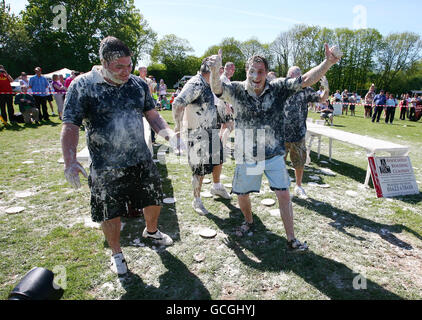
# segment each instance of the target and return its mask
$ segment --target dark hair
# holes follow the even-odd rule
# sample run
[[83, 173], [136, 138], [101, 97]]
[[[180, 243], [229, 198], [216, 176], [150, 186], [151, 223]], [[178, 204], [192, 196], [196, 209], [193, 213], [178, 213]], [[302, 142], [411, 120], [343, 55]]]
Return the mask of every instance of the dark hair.
[[250, 66], [254, 63], [264, 63], [265, 69], [267, 72], [269, 69], [268, 61], [263, 57], [258, 55], [255, 55], [248, 59], [245, 65], [245, 68], [246, 72], [247, 72]]
[[129, 57], [133, 55], [131, 51], [124, 42], [112, 36], [108, 36], [101, 41], [99, 49], [99, 53], [100, 59], [105, 61], [105, 62], [109, 63], [119, 58], [124, 57]]

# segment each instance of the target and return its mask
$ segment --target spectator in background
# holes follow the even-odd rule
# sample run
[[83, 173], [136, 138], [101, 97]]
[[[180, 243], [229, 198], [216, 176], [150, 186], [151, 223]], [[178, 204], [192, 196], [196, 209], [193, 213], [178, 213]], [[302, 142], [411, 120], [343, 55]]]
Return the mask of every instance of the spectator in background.
[[[311, 104], [313, 107], [315, 112], [319, 112], [321, 109], [323, 102], [311, 102]], [[322, 95], [323, 91], [324, 93], [324, 88], [321, 86], [317, 92], [317, 94]]]
[[342, 97], [339, 90], [336, 90], [336, 93], [334, 95], [335, 102], [341, 102], [342, 98]]
[[52, 103], [53, 99], [53, 94], [54, 90], [52, 86], [52, 82], [51, 84], [49, 80], [48, 93], [50, 94], [48, 95], [46, 100], [49, 105], [52, 112], [52, 116], [55, 116], [54, 108]]
[[[8, 119], [7, 114], [8, 112], [10, 122], [13, 123], [15, 122], [14, 119], [13, 96], [12, 91], [11, 82], [13, 82], [13, 78], [9, 75], [4, 67], [0, 64], [0, 102], [1, 116], [6, 123]], [[6, 105], [7, 107], [7, 113], [6, 112]]]
[[65, 82], [64, 78], [62, 74], [59, 74], [59, 78], [58, 81], [64, 86], [65, 86]]
[[408, 112], [408, 102], [409, 94], [405, 94], [407, 95], [402, 95], [402, 101], [400, 103], [400, 120], [405, 120]]
[[39, 124], [39, 112], [38, 108], [36, 108], [35, 104], [35, 100], [32, 95], [28, 94], [27, 90], [27, 86], [23, 85], [25, 86], [21, 86], [21, 93], [20, 93], [15, 96], [15, 100], [14, 103], [18, 105], [19, 105], [19, 110], [22, 114], [24, 118], [24, 122], [28, 124], [32, 124], [34, 120], [36, 124]]
[[20, 86], [20, 87], [25, 86], [27, 87], [27, 91], [29, 95], [31, 92], [31, 90], [29, 88], [29, 81], [27, 77], [27, 74], [25, 72], [21, 72], [21, 75], [19, 80]]
[[342, 115], [344, 114], [344, 110], [347, 116], [348, 113], [349, 103], [349, 96], [348, 91], [349, 90], [345, 89], [342, 94], [342, 100], [343, 104], [342, 109]]
[[329, 99], [326, 102], [322, 104], [320, 118], [321, 116], [321, 120], [324, 120], [329, 121], [331, 126], [333, 126], [333, 120], [334, 108]]
[[[39, 109], [39, 113], [40, 119], [45, 119], [43, 120], [49, 121], [49, 116], [47, 106], [48, 87], [49, 85], [48, 81], [42, 74], [42, 70], [40, 67], [36, 67], [35, 70], [36, 75], [31, 78], [29, 82], [30, 87], [32, 91], [32, 94], [35, 100], [37, 108]], [[42, 112], [40, 111], [42, 107]]]
[[357, 98], [356, 93], [351, 93], [353, 94], [349, 97], [350, 109], [351, 116], [355, 116], [355, 107], [357, 102]]
[[55, 92], [55, 93], [54, 97], [58, 108], [58, 111], [59, 119], [62, 120], [63, 114], [64, 99], [66, 91], [66, 87], [61, 83], [58, 75], [54, 74], [52, 78], [53, 79], [52, 86]]
[[388, 123], [392, 124], [394, 119], [396, 108], [398, 104], [396, 98], [395, 100], [394, 94], [390, 94], [386, 102], [387, 107], [386, 108], [386, 114], [385, 123], [388, 124]]
[[365, 112], [364, 118], [368, 118], [372, 117], [372, 107], [373, 101], [375, 97], [375, 84], [372, 84], [364, 98], [365, 102], [364, 108]]
[[67, 88], [65, 89], [68, 89], [71, 83], [76, 77], [77, 75], [76, 76], [76, 71], [72, 71], [70, 77], [66, 78], [64, 86]]
[[418, 94], [414, 94], [414, 96], [411, 100], [410, 104], [409, 105], [409, 117], [408, 115], [409, 120], [413, 120], [413, 119], [415, 116], [416, 110], [416, 106], [418, 102], [419, 101], [420, 101]]
[[159, 100], [161, 101], [164, 95], [164, 98], [167, 94], [167, 88], [166, 84], [165, 84], [163, 79], [160, 79], [159, 90]]
[[164, 95], [161, 100], [161, 108], [164, 110], [169, 110], [171, 109], [171, 105], [169, 101], [168, 101], [166, 96]]
[[372, 118], [372, 122], [374, 123], [376, 119], [377, 124], [378, 122], [379, 124], [380, 117], [383, 110], [383, 106], [386, 105], [386, 97], [384, 93], [384, 90], [381, 90], [379, 94], [374, 97], [373, 103], [375, 106], [374, 112]]
[[156, 79], [154, 77], [150, 76], [150, 77], [153, 82], [153, 94], [152, 96], [155, 102], [157, 103], [158, 101], [158, 85]]

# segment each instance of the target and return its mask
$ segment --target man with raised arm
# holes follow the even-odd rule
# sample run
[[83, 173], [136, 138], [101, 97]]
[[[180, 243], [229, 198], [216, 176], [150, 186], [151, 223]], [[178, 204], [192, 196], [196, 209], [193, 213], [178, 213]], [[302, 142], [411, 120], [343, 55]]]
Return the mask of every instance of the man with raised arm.
[[106, 239], [112, 251], [112, 270], [120, 275], [127, 273], [127, 266], [120, 245], [121, 216], [125, 214], [128, 204], [138, 208], [143, 208], [146, 226], [142, 234], [143, 238], [148, 238], [161, 245], [170, 245], [174, 242], [168, 235], [158, 230], [158, 223], [163, 195], [159, 172], [152, 160], [151, 154], [144, 139], [143, 115], [157, 133], [175, 145], [174, 133], [154, 108], [154, 104], [147, 84], [137, 77], [131, 74], [132, 68], [131, 51], [120, 39], [108, 37], [101, 41], [99, 52], [102, 65], [93, 67], [91, 71], [77, 78], [72, 82], [66, 95], [61, 140], [65, 166], [65, 177], [74, 188], [80, 188], [79, 172], [87, 176], [82, 166], [77, 161], [76, 156], [79, 133], [79, 128], [83, 121], [86, 131], [88, 148], [92, 162], [88, 179], [91, 193], [91, 209], [92, 221], [100, 223]]
[[218, 116], [222, 122], [226, 122], [223, 118], [223, 113], [215, 106], [214, 97], [209, 84], [210, 78], [210, 70], [205, 58], [201, 65], [199, 72], [187, 82], [178, 96], [174, 100], [173, 107], [175, 110], [175, 119], [180, 119], [182, 115], [186, 116], [188, 129], [188, 161], [192, 171], [192, 183], [194, 199], [192, 203], [192, 207], [198, 214], [203, 215], [209, 214], [207, 210], [204, 206], [200, 197], [203, 179], [206, 174], [212, 174], [214, 183], [211, 189], [211, 193], [226, 199], [231, 199], [231, 197], [223, 186], [220, 181], [220, 177], [224, 160], [223, 155], [223, 147], [219, 135]]
[[302, 243], [295, 238], [293, 223], [293, 211], [289, 191], [290, 182], [284, 160], [284, 128], [283, 123], [284, 111], [284, 105], [288, 97], [300, 90], [316, 83], [325, 75], [329, 68], [338, 62], [341, 54], [337, 47], [330, 48], [325, 44], [326, 59], [319, 65], [298, 78], [279, 78], [270, 82], [266, 81], [268, 70], [268, 64], [266, 59], [260, 56], [253, 56], [248, 60], [246, 65], [247, 79], [242, 82], [223, 83], [218, 75], [218, 71], [222, 63], [222, 52], [209, 58], [209, 65], [211, 69], [211, 87], [216, 96], [228, 103], [232, 104], [234, 111], [236, 135], [235, 140], [235, 152], [236, 166], [232, 192], [238, 195], [239, 205], [245, 219], [242, 230], [248, 232], [253, 226], [253, 218], [249, 192], [259, 192], [261, 184], [262, 174], [265, 173], [269, 181], [271, 189], [275, 192], [279, 203], [281, 217], [283, 221], [289, 249], [296, 251], [303, 251], [308, 249], [306, 242]]

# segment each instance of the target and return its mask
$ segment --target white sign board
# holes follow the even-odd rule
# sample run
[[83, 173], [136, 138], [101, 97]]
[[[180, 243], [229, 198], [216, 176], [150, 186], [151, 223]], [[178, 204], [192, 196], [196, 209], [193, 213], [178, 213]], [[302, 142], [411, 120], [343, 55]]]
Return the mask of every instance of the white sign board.
[[390, 197], [408, 195], [419, 194], [419, 190], [411, 163], [410, 158], [405, 156], [398, 156], [396, 157], [368, 157], [369, 165], [371, 170], [372, 180], [374, 184], [378, 198], [385, 197]]
[[341, 115], [342, 115], [342, 108], [343, 104], [341, 103], [333, 103], [334, 112], [333, 113], [334, 116]]

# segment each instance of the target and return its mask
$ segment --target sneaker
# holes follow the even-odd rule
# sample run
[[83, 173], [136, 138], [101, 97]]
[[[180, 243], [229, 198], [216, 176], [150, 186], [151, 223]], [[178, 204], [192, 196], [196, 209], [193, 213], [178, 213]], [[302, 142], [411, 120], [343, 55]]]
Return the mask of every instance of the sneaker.
[[292, 239], [294, 240], [288, 241], [288, 249], [291, 251], [295, 252], [299, 252], [308, 251], [309, 248], [306, 241], [303, 243], [296, 239]]
[[221, 188], [216, 188], [212, 187], [211, 190], [211, 194], [213, 195], [217, 195], [225, 199], [232, 199], [231, 195], [228, 193], [224, 187], [223, 185]]
[[207, 215], [209, 213], [205, 208], [201, 200], [201, 199], [197, 200], [193, 200], [192, 205], [193, 208], [198, 214], [203, 215]]
[[122, 253], [117, 253], [111, 257], [111, 267], [112, 271], [120, 275], [126, 274], [128, 270], [127, 265], [127, 264]]
[[152, 235], [147, 232], [147, 228], [145, 228], [142, 235], [145, 238], [151, 239], [152, 240], [159, 245], [168, 246], [173, 244], [173, 240], [166, 234], [161, 232], [158, 230], [157, 231], [154, 235], [153, 233]]
[[296, 196], [302, 199], [306, 199], [308, 198], [306, 193], [304, 189], [300, 186], [295, 185], [294, 192]]

